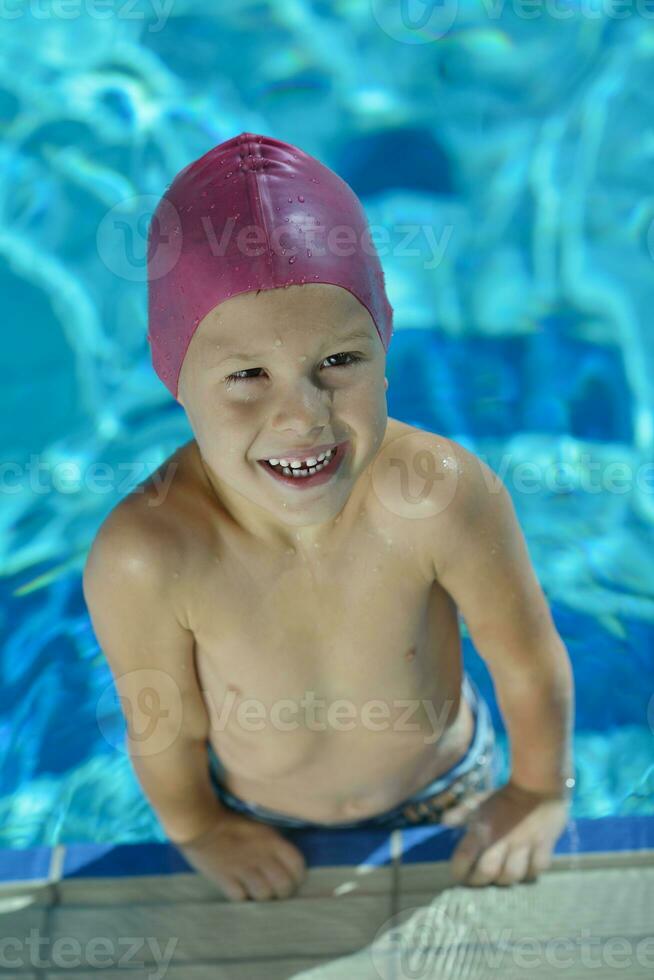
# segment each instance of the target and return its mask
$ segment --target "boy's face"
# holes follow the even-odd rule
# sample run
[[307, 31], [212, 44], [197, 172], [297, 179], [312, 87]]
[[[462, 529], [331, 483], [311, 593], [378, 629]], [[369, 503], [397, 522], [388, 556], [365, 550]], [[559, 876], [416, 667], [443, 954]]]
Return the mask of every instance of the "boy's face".
[[[323, 524], [341, 512], [358, 477], [372, 461], [382, 443], [387, 422], [384, 348], [368, 310], [347, 290], [331, 284], [312, 283], [238, 295], [217, 305], [200, 323], [189, 346], [179, 378], [178, 400], [184, 406], [211, 481], [230, 511], [254, 529]], [[307, 448], [346, 443], [339, 467], [327, 482], [307, 487], [289, 486], [276, 478], [261, 460], [280, 457]]]

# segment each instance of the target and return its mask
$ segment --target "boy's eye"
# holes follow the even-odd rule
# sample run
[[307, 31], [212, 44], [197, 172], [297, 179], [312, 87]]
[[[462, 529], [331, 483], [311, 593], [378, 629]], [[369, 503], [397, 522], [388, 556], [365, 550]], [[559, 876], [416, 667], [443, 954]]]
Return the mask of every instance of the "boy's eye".
[[[246, 369], [239, 371], [227, 376], [226, 381], [229, 383], [253, 380], [257, 380], [257, 378], [248, 376], [254, 372], [261, 371], [260, 367], [252, 369]], [[332, 364], [333, 367], [346, 367], [361, 360], [361, 356], [348, 352], [344, 352], [328, 356], [324, 361], [331, 361], [337, 358], [350, 358], [349, 363]]]

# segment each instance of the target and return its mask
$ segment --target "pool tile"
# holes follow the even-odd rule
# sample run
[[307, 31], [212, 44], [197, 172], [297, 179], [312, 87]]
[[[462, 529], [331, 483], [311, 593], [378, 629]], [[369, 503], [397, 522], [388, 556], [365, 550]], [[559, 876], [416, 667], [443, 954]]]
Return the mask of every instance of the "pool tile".
[[0, 916], [4, 911], [31, 906], [48, 906], [56, 900], [55, 886], [44, 882], [19, 882], [15, 883], [0, 883]]
[[328, 830], [284, 829], [283, 834], [302, 851], [308, 866], [315, 868], [363, 864], [380, 867], [392, 864], [391, 848], [392, 830], [379, 828], [367, 829], [336, 829]]
[[[189, 964], [169, 967], [161, 980], [290, 980], [295, 977], [301, 980], [301, 975], [306, 971], [322, 968], [332, 963], [332, 957], [314, 959], [305, 957], [276, 959], [267, 957], [263, 959], [236, 962], [201, 964]], [[46, 973], [45, 980], [97, 980], [98, 972], [90, 973], [70, 972]], [[126, 971], [103, 971], [101, 974], [102, 980], [125, 980]], [[354, 975], [348, 974], [344, 980], [355, 980]], [[378, 974], [375, 980], [381, 980]], [[140, 970], [139, 976], [143, 975]]]
[[34, 939], [44, 939], [48, 936], [45, 928], [48, 911], [45, 906], [30, 906], [16, 910], [5, 910], [0, 913], [0, 937], [3, 941], [2, 952], [2, 969], [0, 975], [8, 978], [23, 977], [23, 971], [30, 977], [47, 957], [47, 945], [35, 944]]
[[213, 884], [202, 875], [193, 871], [186, 873], [110, 877], [102, 875], [73, 877], [62, 879], [57, 886], [57, 892], [61, 903], [67, 905], [82, 905], [88, 902], [99, 907], [132, 903], [149, 904], [184, 902], [227, 901], [217, 885]]
[[167, 843], [109, 844], [74, 844], [66, 845], [62, 871], [62, 878], [85, 877], [129, 877], [137, 875], [165, 875], [189, 871], [190, 867], [177, 848]]
[[23, 881], [27, 882], [35, 880], [47, 881], [50, 867], [51, 855], [51, 848], [43, 846], [23, 849], [14, 849], [4, 848], [0, 849], [0, 883], [6, 883]]
[[326, 897], [340, 897], [350, 895], [380, 894], [391, 896], [394, 878], [393, 870], [390, 866], [376, 867], [369, 865], [350, 865], [341, 867], [308, 867], [305, 879], [293, 898]]
[[124, 951], [126, 937], [142, 937], [139, 948], [133, 950], [132, 965], [154, 962], [153, 943], [149, 946], [146, 937], [157, 941], [161, 950], [171, 948], [173, 961], [241, 959], [293, 956], [342, 955], [365, 946], [391, 914], [390, 896], [361, 895], [333, 898], [293, 898], [269, 902], [184, 903], [167, 905], [107, 906], [101, 909], [59, 906], [51, 910], [51, 938], [76, 937], [82, 944], [99, 935], [108, 938], [117, 952], [122, 939]]
[[[456, 886], [435, 894], [429, 890], [411, 891], [419, 865], [408, 867], [393, 922], [395, 955], [402, 949], [405, 960], [411, 956], [411, 945], [416, 936], [431, 937], [421, 955], [426, 977], [448, 976], [444, 956], [457, 965], [456, 976], [477, 975], [473, 967], [484, 961], [491, 975], [506, 977], [537, 977], [549, 980], [556, 972], [567, 977], [643, 978], [654, 974], [654, 947], [651, 910], [654, 906], [654, 867], [545, 872], [535, 883], [522, 883], [507, 887], [492, 885], [479, 888]], [[618, 936], [619, 949], [611, 947]], [[387, 941], [389, 955], [394, 950]]]

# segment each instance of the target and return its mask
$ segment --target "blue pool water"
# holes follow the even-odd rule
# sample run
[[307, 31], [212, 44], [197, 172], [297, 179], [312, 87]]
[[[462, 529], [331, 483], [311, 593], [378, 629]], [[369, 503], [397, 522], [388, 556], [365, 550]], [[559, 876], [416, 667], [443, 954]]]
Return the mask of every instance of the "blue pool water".
[[[151, 5], [139, 2], [124, 17], [59, 19], [45, 16], [0, 21], [1, 218], [0, 283], [5, 309], [0, 435], [3, 492], [0, 516], [0, 846], [165, 839], [122, 748], [124, 728], [109, 672], [83, 604], [80, 576], [89, 544], [108, 510], [191, 434], [184, 415], [151, 369], [146, 341], [145, 218], [176, 171], [217, 143], [244, 130], [265, 133], [296, 143], [338, 171], [361, 197], [372, 224], [420, 229], [412, 241], [396, 230], [382, 259], [396, 322], [387, 365], [389, 415], [458, 440], [491, 464], [511, 491], [535, 567], [572, 660], [576, 685], [575, 750], [578, 782], [572, 815], [588, 817], [654, 813], [654, 381], [654, 343], [649, 319], [654, 301], [654, 171], [651, 166], [654, 59], [653, 24], [642, 18], [589, 17], [570, 2], [570, 19], [528, 21], [510, 12], [489, 20], [482, 5], [462, 3], [460, 20], [440, 36], [396, 25], [384, 3], [234, 2], [224, 9], [208, 2], [177, 5], [162, 26]], [[466, 635], [465, 665], [488, 699], [507, 762], [505, 735], [489, 675]], [[122, 250], [102, 232], [118, 213], [130, 239]], [[86, 479], [94, 463], [108, 464], [114, 477], [103, 487]]]

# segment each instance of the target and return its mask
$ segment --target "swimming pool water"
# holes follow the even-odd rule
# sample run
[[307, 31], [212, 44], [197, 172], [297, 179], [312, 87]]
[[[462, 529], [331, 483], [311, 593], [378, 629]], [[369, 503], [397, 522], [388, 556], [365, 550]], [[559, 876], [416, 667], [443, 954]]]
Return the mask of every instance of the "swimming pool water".
[[[588, 18], [570, 3], [571, 19], [528, 23], [507, 11], [489, 22], [481, 5], [461, 4], [462, 18], [444, 38], [396, 39], [366, 4], [234, 3], [223, 9], [201, 2], [180, 6], [158, 30], [152, 8], [136, 3], [142, 18], [32, 17], [0, 22], [0, 105], [3, 188], [0, 281], [6, 312], [0, 421], [3, 491], [0, 515], [0, 846], [165, 839], [122, 750], [123, 724], [106, 662], [95, 640], [81, 594], [81, 570], [91, 540], [106, 512], [191, 434], [182, 411], [170, 398], [150, 367], [145, 336], [144, 227], [155, 201], [178, 170], [213, 145], [243, 130], [265, 132], [296, 143], [337, 170], [362, 198], [371, 222], [391, 230], [386, 251], [380, 249], [396, 324], [387, 362], [389, 415], [459, 440], [498, 471], [511, 492], [536, 569], [571, 657], [576, 681], [575, 755], [578, 780], [574, 816], [654, 813], [654, 577], [650, 558], [654, 541], [654, 344], [649, 322], [654, 294], [654, 201], [651, 156], [654, 62], [651, 26], [644, 18]], [[486, 667], [465, 638], [466, 666], [489, 701], [507, 764], [503, 727]], [[112, 467], [105, 486], [87, 477], [96, 462]], [[104, 233], [111, 221], [124, 228], [124, 249]]]

